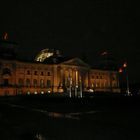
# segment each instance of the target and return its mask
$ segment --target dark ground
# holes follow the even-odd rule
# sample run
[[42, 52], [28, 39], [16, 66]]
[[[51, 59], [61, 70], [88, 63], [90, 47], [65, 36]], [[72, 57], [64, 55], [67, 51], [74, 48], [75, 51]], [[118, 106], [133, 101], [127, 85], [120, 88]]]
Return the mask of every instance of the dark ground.
[[38, 96], [28, 96], [22, 97], [14, 97], [0, 98], [0, 140], [34, 140], [38, 133], [47, 140], [135, 140], [140, 139], [140, 135], [139, 131], [140, 127], [140, 97], [104, 97], [88, 98], [80, 99], [58, 98], [49, 98]]

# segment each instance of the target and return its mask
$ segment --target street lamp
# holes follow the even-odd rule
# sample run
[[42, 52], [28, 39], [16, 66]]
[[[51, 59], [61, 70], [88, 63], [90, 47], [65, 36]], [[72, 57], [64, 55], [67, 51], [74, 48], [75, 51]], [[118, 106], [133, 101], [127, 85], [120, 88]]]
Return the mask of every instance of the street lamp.
[[126, 70], [126, 85], [127, 86], [126, 89], [127, 87], [126, 91], [128, 97], [129, 95], [130, 97], [131, 93], [129, 89], [129, 82], [128, 71], [128, 67], [126, 61], [123, 65], [123, 66]]

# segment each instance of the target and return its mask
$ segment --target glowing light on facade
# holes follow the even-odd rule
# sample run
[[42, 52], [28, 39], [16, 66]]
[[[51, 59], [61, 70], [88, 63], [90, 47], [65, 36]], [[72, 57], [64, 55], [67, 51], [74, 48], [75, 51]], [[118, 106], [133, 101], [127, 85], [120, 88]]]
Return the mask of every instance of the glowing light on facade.
[[124, 68], [127, 67], [127, 64], [126, 61], [123, 65]]
[[[63, 95], [67, 95], [71, 98], [72, 97], [77, 97], [82, 98], [83, 96], [83, 92], [105, 91], [106, 92], [115, 92], [119, 93], [120, 91], [118, 81], [119, 83], [118, 78], [113, 79], [115, 80], [110, 80], [110, 77], [113, 77], [119, 73], [116, 71], [112, 72], [103, 70], [95, 69], [89, 69], [89, 67], [83, 62], [80, 59], [74, 58], [67, 61], [65, 61], [59, 64], [52, 64], [54, 65], [48, 64], [29, 63], [25, 62], [14, 62], [14, 64], [12, 60], [6, 60], [0, 59], [1, 66], [2, 66], [0, 70], [0, 78], [1, 76], [0, 83], [2, 85], [7, 85], [5, 86], [0, 86], [0, 95], [7, 95], [28, 94], [45, 94], [62, 93], [60, 94], [66, 93]], [[11, 63], [13, 63], [16, 67], [17, 68], [13, 70]], [[10, 74], [7, 75], [7, 71], [4, 70], [8, 67], [9, 68], [8, 72], [8, 74], [10, 69]], [[104, 84], [105, 85], [104, 87], [100, 86]], [[25, 79], [21, 78], [25, 76]], [[15, 86], [15, 85], [19, 85], [20, 86]], [[6, 66], [5, 68], [5, 64], [6, 62]], [[94, 75], [94, 77], [91, 76]], [[99, 75], [100, 72], [100, 77]]]
[[119, 73], [122, 73], [123, 71], [121, 67], [119, 70]]
[[107, 53], [109, 52], [105, 51], [101, 53], [102, 56], [105, 55], [109, 54]]

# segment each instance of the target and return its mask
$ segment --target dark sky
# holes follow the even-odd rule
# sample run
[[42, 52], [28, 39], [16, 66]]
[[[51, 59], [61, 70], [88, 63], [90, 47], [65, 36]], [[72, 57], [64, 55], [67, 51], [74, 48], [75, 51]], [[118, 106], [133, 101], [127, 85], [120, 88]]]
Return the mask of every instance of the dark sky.
[[43, 0], [29, 0], [27, 3], [20, 0], [5, 0], [0, 2], [0, 35], [2, 36], [3, 32], [8, 32], [9, 36], [9, 40], [14, 40], [20, 44], [20, 51], [24, 56], [25, 52], [27, 57], [31, 57], [35, 55], [39, 50], [46, 48], [53, 48], [61, 50], [65, 55], [79, 56], [84, 53], [88, 55], [90, 62], [94, 62], [101, 52], [107, 51], [113, 55], [120, 63], [127, 59], [129, 66], [130, 80], [135, 81], [135, 80], [140, 81], [140, 57], [139, 34], [140, 30], [139, 23], [139, 9], [138, 4], [134, 3], [134, 1], [126, 0], [128, 1], [121, 0], [117, 0], [116, 2], [109, 0], [87, 0], [83, 1], [79, 0], [69, 1], [57, 1], [49, 0], [51, 1]]

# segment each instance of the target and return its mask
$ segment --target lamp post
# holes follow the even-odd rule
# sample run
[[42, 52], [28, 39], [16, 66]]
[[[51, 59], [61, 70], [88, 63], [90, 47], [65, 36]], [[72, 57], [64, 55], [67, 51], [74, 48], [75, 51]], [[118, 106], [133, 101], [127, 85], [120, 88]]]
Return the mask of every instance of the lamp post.
[[126, 70], [126, 90], [127, 96], [130, 96], [131, 95], [129, 87], [129, 82], [128, 69], [128, 67], [126, 61], [123, 65], [123, 66]]

